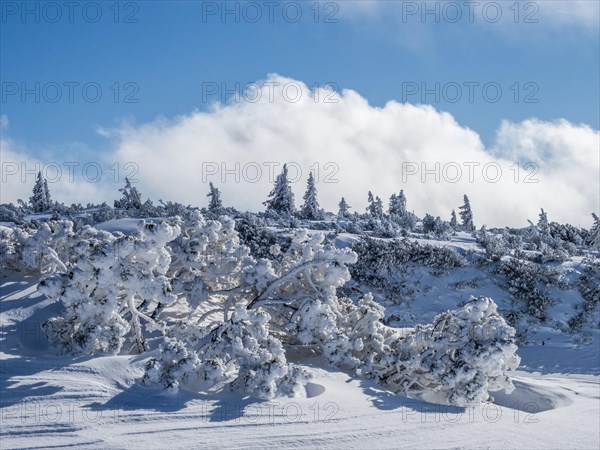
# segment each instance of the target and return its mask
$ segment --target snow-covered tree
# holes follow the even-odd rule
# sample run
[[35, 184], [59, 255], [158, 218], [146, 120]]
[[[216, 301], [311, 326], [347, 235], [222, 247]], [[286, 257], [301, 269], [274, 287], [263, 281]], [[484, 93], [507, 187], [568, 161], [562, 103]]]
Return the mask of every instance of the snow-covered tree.
[[170, 283], [166, 276], [171, 257], [164, 246], [178, 235], [179, 229], [166, 223], [154, 224], [140, 221], [136, 236], [115, 235], [86, 226], [79, 234], [79, 239], [73, 249], [76, 258], [73, 267], [44, 279], [40, 283], [38, 289], [49, 298], [61, 302], [66, 309], [63, 315], [49, 319], [43, 326], [50, 341], [64, 353], [79, 354], [91, 354], [97, 352], [119, 352], [128, 338], [136, 352], [142, 352], [147, 349], [142, 327], [142, 320], [151, 328], [156, 326], [155, 319], [163, 307], [172, 303], [177, 298], [171, 292]]
[[[280, 350], [280, 344], [292, 342], [294, 338], [279, 331], [285, 330], [300, 306], [317, 298], [335, 297], [336, 289], [350, 278], [346, 264], [355, 261], [355, 256], [351, 251], [324, 247], [324, 235], [309, 236], [306, 230], [298, 231], [292, 240], [292, 244], [277, 261], [255, 260], [249, 257], [247, 249], [240, 248], [221, 232], [223, 224], [231, 220], [223, 217], [220, 226], [216, 222], [200, 223], [195, 227], [201, 235], [208, 232], [207, 239], [198, 239], [206, 245], [197, 247], [197, 258], [190, 251], [191, 263], [172, 261], [185, 269], [177, 271], [176, 279], [185, 280], [196, 290], [199, 301], [193, 303], [186, 327], [178, 327], [176, 332], [168, 334], [161, 354], [149, 364], [145, 381], [159, 382], [168, 387], [173, 387], [199, 379], [213, 387], [223, 384], [263, 398], [296, 390], [303, 377], [301, 372], [286, 366]], [[226, 253], [223, 258], [205, 258], [211, 241], [217, 252], [234, 250], [234, 254]], [[173, 369], [174, 352], [180, 355], [185, 362]], [[225, 355], [236, 355], [238, 361], [229, 365], [229, 370], [221, 371], [231, 358]], [[265, 370], [259, 371], [256, 364], [260, 361]], [[268, 358], [255, 360], [261, 354]], [[240, 343], [240, 336], [248, 336]], [[235, 239], [235, 234], [230, 234], [230, 238]], [[234, 230], [228, 225], [226, 230]]]
[[340, 299], [336, 302], [317, 301], [305, 304], [295, 317], [298, 337], [304, 345], [317, 344], [332, 366], [354, 369], [359, 375], [374, 379], [382, 385], [408, 395], [418, 396], [441, 403], [463, 405], [488, 399], [490, 391], [505, 390], [509, 392], [514, 388], [507, 372], [516, 369], [520, 361], [514, 341], [515, 330], [508, 325], [497, 311], [497, 306], [491, 299], [482, 297], [472, 299], [456, 311], [448, 311], [437, 316], [431, 325], [417, 326], [413, 332], [404, 335], [397, 329], [383, 326], [384, 308], [374, 301], [371, 295], [367, 294], [355, 305], [349, 300]]
[[241, 393], [264, 399], [268, 399], [278, 394], [299, 394], [308, 380], [303, 371], [288, 363], [282, 342], [272, 333], [269, 324], [271, 316], [261, 308], [248, 310], [246, 302], [240, 302], [236, 306], [229, 320], [220, 324], [211, 332], [200, 340], [200, 344], [195, 346], [174, 337], [166, 337], [160, 349], [160, 357], [149, 361], [143, 381], [146, 384], [161, 384], [170, 391], [176, 392], [181, 385], [201, 385], [207, 388], [222, 388], [226, 386]]
[[342, 198], [338, 205], [339, 208], [338, 213], [338, 217], [342, 218], [346, 218], [349, 217], [350, 213], [349, 211], [350, 207], [346, 201], [344, 197], [342, 197]]
[[98, 209], [93, 215], [94, 222], [98, 223], [107, 221], [115, 218], [116, 217], [114, 209], [105, 202], [103, 202]]
[[468, 196], [465, 193], [464, 198], [464, 204], [459, 207], [460, 212], [459, 213], [461, 217], [462, 222], [461, 226], [464, 231], [471, 232], [475, 231], [475, 225], [474, 225], [472, 212]]
[[218, 210], [222, 208], [222, 204], [220, 191], [217, 187], [216, 189], [211, 181], [209, 184], [209, 192], [206, 197], [210, 197], [210, 201], [208, 207], [209, 211], [214, 211]]
[[190, 316], [206, 312], [198, 309], [206, 306], [205, 302], [210, 299], [211, 293], [235, 288], [241, 284], [245, 276], [243, 271], [254, 264], [254, 260], [250, 256], [250, 250], [241, 244], [238, 234], [235, 230], [235, 221], [225, 216], [217, 220], [205, 220], [199, 211], [193, 216], [179, 224], [181, 231], [180, 235], [169, 244], [169, 251], [171, 255], [171, 262], [169, 270], [169, 277], [172, 281], [174, 292], [183, 297], [188, 306]]
[[520, 311], [536, 318], [543, 322], [548, 320], [548, 310], [555, 302], [548, 293], [548, 283], [546, 274], [549, 268], [525, 260], [522, 256], [522, 252], [517, 252], [515, 257], [503, 259], [497, 269], [497, 273], [504, 275], [506, 279], [505, 289], [510, 293], [514, 308]]
[[7, 266], [16, 271], [38, 274], [47, 274], [66, 269], [72, 259], [74, 240], [73, 222], [66, 220], [50, 220], [38, 224], [34, 227], [30, 226], [6, 228], [4, 233], [0, 233], [0, 240], [7, 252], [4, 259]]
[[424, 233], [429, 233], [434, 231], [435, 225], [435, 218], [431, 215], [427, 213], [424, 217], [422, 222], [423, 230]]
[[288, 173], [287, 164], [284, 164], [282, 171], [276, 178], [274, 187], [269, 195], [269, 199], [263, 203], [267, 207], [267, 211], [271, 211], [282, 214], [292, 214], [295, 210], [294, 197], [288, 177]]
[[457, 218], [454, 208], [451, 213], [450, 226], [455, 230], [459, 229], [458, 228], [458, 225]]
[[591, 228], [589, 234], [588, 240], [590, 247], [600, 251], [600, 218], [595, 213], [591, 213], [594, 220], [594, 223]]
[[305, 219], [312, 220], [323, 220], [323, 211], [320, 209], [317, 198], [317, 192], [312, 171], [309, 176], [307, 183], [307, 189], [303, 197], [304, 203], [301, 208], [300, 212], [300, 216]]
[[137, 188], [131, 186], [130, 180], [126, 176], [125, 181], [125, 187], [118, 190], [123, 194], [121, 199], [114, 202], [114, 208], [132, 209], [136, 209], [138, 210], [142, 208], [142, 204], [141, 195], [137, 189]]
[[389, 214], [394, 214], [401, 217], [405, 215], [407, 212], [406, 206], [407, 202], [406, 197], [402, 189], [398, 195], [394, 193], [390, 198], [389, 208], [388, 210]]
[[[198, 245], [188, 248], [185, 261], [172, 261], [180, 269], [173, 276], [180, 280], [187, 280], [197, 289], [199, 301], [185, 321], [165, 329], [165, 338], [158, 355], [148, 363], [144, 383], [157, 383], [174, 390], [181, 387], [206, 389], [229, 388], [262, 398], [299, 392], [307, 380], [306, 374], [286, 361], [285, 350], [298, 345], [315, 347], [331, 365], [353, 369], [362, 375], [374, 378], [386, 386], [420, 396], [423, 391], [435, 393], [441, 401], [459, 404], [488, 398], [488, 390], [511, 387], [506, 371], [513, 368], [516, 358], [509, 328], [495, 312], [495, 304], [487, 298], [446, 316], [407, 342], [397, 330], [382, 325], [383, 310], [370, 295], [365, 295], [356, 306], [350, 299], [338, 297], [337, 291], [350, 277], [347, 266], [356, 262], [356, 254], [347, 249], [338, 249], [326, 245], [322, 234], [310, 235], [303, 229], [296, 233], [289, 248], [275, 260], [253, 260], [236, 242], [227, 218], [203, 223], [200, 219], [196, 226], [183, 226], [183, 233], [191, 238], [172, 242], [185, 247], [196, 241]], [[223, 259], [214, 257], [213, 251], [226, 253]]]
[[378, 196], [375, 198], [370, 190], [368, 193], [368, 201], [367, 212], [371, 218], [378, 219], [383, 219], [383, 204], [381, 200]]
[[543, 208], [542, 207], [540, 214], [539, 213], [539, 218], [537, 226], [539, 231], [541, 234], [549, 236], [550, 232], [549, 221], [548, 223], [547, 215]]
[[46, 179], [44, 179], [44, 191], [46, 200], [47, 208], [51, 208], [52, 206], [52, 201], [50, 191], [48, 185], [48, 183]]
[[32, 208], [34, 212], [39, 213], [46, 211], [51, 207], [51, 203], [50, 194], [48, 187], [47, 182], [43, 177], [41, 171], [39, 171], [36, 180], [33, 190], [33, 194], [30, 198], [30, 203]]
[[[169, 389], [230, 389], [261, 398], [299, 394], [308, 380], [306, 372], [289, 362], [285, 353], [299, 346], [313, 350], [330, 364], [375, 380], [390, 389], [436, 401], [459, 404], [488, 399], [488, 392], [511, 387], [507, 372], [518, 363], [512, 338], [514, 332], [498, 315], [493, 301], [482, 297], [437, 317], [432, 325], [417, 326], [409, 335], [383, 324], [384, 310], [368, 293], [354, 301], [343, 296], [341, 288], [350, 280], [350, 267], [356, 266], [358, 255], [350, 248], [338, 249], [321, 234], [299, 229], [286, 245], [272, 244], [269, 248], [272, 259], [256, 259], [241, 242], [233, 219], [225, 216], [209, 221], [197, 210], [186, 217], [152, 222], [140, 221], [136, 232], [130, 235], [98, 230], [86, 225], [75, 232], [72, 223], [46, 223], [37, 230], [24, 233], [25, 242], [33, 237], [53, 250], [58, 272], [41, 280], [38, 289], [50, 299], [61, 302], [65, 310], [42, 325], [52, 343], [65, 353], [88, 354], [99, 352], [143, 352], [149, 350], [150, 335], [162, 342], [147, 364], [143, 381], [147, 384], [160, 384]], [[385, 264], [396, 269], [409, 260], [433, 267], [456, 267], [462, 258], [452, 250], [410, 242], [372, 240], [371, 256], [381, 259], [383, 253], [390, 259], [379, 264], [366, 258], [360, 264], [381, 275]]]

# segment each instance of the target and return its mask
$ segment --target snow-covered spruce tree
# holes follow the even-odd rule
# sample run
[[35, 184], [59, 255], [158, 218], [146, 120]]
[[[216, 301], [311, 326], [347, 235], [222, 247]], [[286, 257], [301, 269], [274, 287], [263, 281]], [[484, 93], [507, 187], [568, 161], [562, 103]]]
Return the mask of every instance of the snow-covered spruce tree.
[[349, 211], [350, 207], [346, 201], [344, 197], [342, 197], [342, 198], [338, 205], [339, 208], [338, 213], [338, 217], [343, 218], [347, 218], [351, 215]]
[[209, 210], [214, 212], [222, 208], [222, 202], [219, 188], [215, 188], [211, 181], [209, 184], [209, 192], [206, 197], [210, 197], [208, 208]]
[[36, 213], [40, 213], [46, 211], [50, 208], [51, 204], [50, 195], [48, 187], [47, 182], [43, 177], [41, 171], [39, 171], [36, 180], [33, 190], [33, 194], [29, 199], [32, 209]]
[[462, 222], [461, 227], [464, 231], [471, 232], [475, 231], [475, 225], [474, 225], [472, 212], [469, 199], [465, 193], [464, 198], [464, 204], [459, 207], [459, 213], [461, 217]]
[[266, 210], [286, 215], [290, 215], [294, 213], [295, 209], [294, 196], [288, 178], [288, 173], [287, 164], [284, 164], [282, 171], [276, 178], [274, 187], [269, 195], [269, 199], [263, 203], [267, 207]]
[[389, 208], [388, 211], [390, 215], [396, 215], [402, 218], [407, 212], [406, 206], [407, 202], [406, 197], [402, 189], [398, 195], [394, 193], [390, 198]]
[[450, 226], [455, 230], [459, 229], [458, 228], [458, 225], [457, 218], [454, 208], [451, 212]]
[[49, 298], [61, 302], [66, 309], [63, 315], [49, 319], [43, 326], [51, 343], [64, 353], [77, 354], [91, 354], [97, 352], [119, 352], [128, 338], [136, 352], [147, 350], [142, 328], [142, 320], [152, 329], [156, 317], [163, 306], [171, 304], [176, 298], [172, 293], [166, 274], [171, 259], [164, 245], [176, 237], [180, 230], [165, 223], [153, 224], [140, 221], [137, 234], [133, 236], [115, 235], [86, 226], [81, 231], [73, 250], [76, 256], [74, 266], [70, 269], [43, 279], [37, 288]]
[[48, 183], [46, 179], [44, 179], [44, 191], [46, 200], [46, 204], [48, 209], [51, 208], [53, 203], [51, 197], [50, 191], [48, 185]]
[[591, 228], [589, 233], [588, 240], [589, 246], [593, 249], [600, 251], [600, 218], [595, 213], [591, 213], [594, 220], [594, 223]]
[[178, 216], [184, 219], [188, 218], [193, 217], [197, 214], [198, 208], [190, 206], [191, 205], [185, 206], [180, 203], [169, 201], [164, 202], [162, 199], [159, 199], [160, 207], [162, 210], [162, 217], [173, 217]]
[[551, 222], [549, 225], [549, 229], [550, 235], [556, 242], [560, 242], [560, 246], [566, 250], [572, 255], [580, 254], [580, 249], [584, 246], [586, 241], [589, 237], [589, 233], [587, 230], [576, 227], [569, 224], [560, 224], [556, 222]]
[[142, 209], [142, 204], [141, 195], [137, 189], [137, 188], [131, 186], [130, 180], [126, 176], [125, 181], [125, 186], [118, 191], [122, 193], [122, 198], [119, 200], [115, 200], [114, 205], [115, 208], [120, 208], [128, 210], [132, 209], [137, 210]]
[[540, 233], [546, 236], [550, 236], [550, 229], [548, 219], [547, 220], [547, 215], [543, 208], [541, 208], [541, 213], [540, 211], [537, 227]]
[[[578, 253], [577, 247], [570, 242], [561, 240], [560, 233], [556, 233], [556, 227], [552, 227], [548, 222], [546, 214], [542, 208], [537, 225], [528, 220], [530, 226], [527, 235], [528, 246], [530, 250], [538, 250], [545, 261], [564, 261], [568, 259], [570, 254], [574, 254]], [[567, 230], [567, 227], [558, 227], [563, 231]]]
[[425, 234], [433, 232], [435, 227], [435, 218], [431, 215], [427, 213], [424, 217], [422, 222], [423, 230]]
[[303, 197], [304, 203], [300, 210], [300, 217], [304, 219], [311, 220], [322, 220], [324, 216], [322, 211], [319, 206], [317, 198], [317, 192], [314, 177], [311, 170], [307, 183], [307, 189]]
[[368, 193], [368, 201], [367, 212], [371, 219], [383, 219], [383, 204], [381, 200], [378, 196], [375, 198], [370, 190]]

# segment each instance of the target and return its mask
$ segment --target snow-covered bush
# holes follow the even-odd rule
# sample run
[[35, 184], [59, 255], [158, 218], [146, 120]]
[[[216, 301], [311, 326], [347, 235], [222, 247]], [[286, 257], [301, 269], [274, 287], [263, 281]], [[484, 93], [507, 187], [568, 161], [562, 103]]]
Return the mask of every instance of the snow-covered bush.
[[467, 262], [461, 255], [446, 247], [440, 247], [427, 244], [423, 245], [407, 239], [387, 241], [365, 238], [351, 246], [358, 256], [358, 262], [350, 268], [352, 279], [372, 287], [390, 291], [397, 287], [393, 284], [394, 276], [403, 271], [409, 263], [433, 269], [435, 275], [453, 268], [466, 266]]
[[43, 326], [50, 341], [64, 353], [87, 354], [98, 352], [119, 352], [129, 336], [137, 352], [145, 351], [146, 345], [140, 318], [151, 326], [163, 306], [171, 304], [176, 298], [172, 293], [166, 274], [171, 258], [164, 245], [176, 237], [180, 230], [165, 223], [153, 224], [141, 221], [136, 236], [115, 235], [86, 226], [80, 233], [73, 249], [75, 260], [72, 268], [45, 278], [40, 283], [38, 289], [49, 298], [61, 302], [66, 309], [63, 315], [49, 319]]
[[579, 291], [583, 299], [583, 303], [577, 306], [578, 313], [568, 321], [572, 331], [579, 331], [583, 329], [585, 325], [590, 324], [594, 326], [600, 327], [600, 318], [598, 315], [600, 303], [600, 260], [591, 258], [583, 260], [583, 267], [581, 276], [577, 283]]
[[[173, 389], [205, 390], [230, 389], [265, 399], [278, 395], [299, 395], [308, 379], [304, 371], [287, 360], [287, 351], [296, 346], [311, 347], [332, 366], [352, 369], [391, 388], [420, 396], [424, 389], [440, 401], [458, 404], [484, 399], [490, 389], [509, 385], [498, 381], [511, 366], [509, 332], [504, 323], [496, 320], [494, 302], [481, 300], [439, 318], [434, 326], [419, 327], [408, 337], [383, 324], [383, 309], [368, 293], [356, 302], [340, 296], [338, 289], [351, 279], [349, 267], [357, 262], [357, 254], [350, 249], [338, 249], [321, 234], [301, 229], [295, 232], [286, 248], [276, 242], [269, 245], [269, 259], [253, 257], [238, 235], [234, 220], [224, 216], [210, 221], [197, 212], [185, 219], [177, 218], [153, 223], [140, 220], [137, 231], [129, 236], [84, 226], [78, 229], [69, 221], [43, 223], [22, 234], [24, 242], [42, 242], [56, 261], [58, 272], [41, 280], [39, 290], [49, 298], [61, 302], [65, 312], [42, 325], [50, 341], [63, 353], [77, 354], [147, 352], [149, 336], [163, 342], [147, 365], [143, 383]], [[438, 268], [462, 265], [461, 257], [450, 250], [403, 241], [385, 244], [387, 253], [379, 266], [407, 261]], [[370, 251], [378, 250], [379, 241], [370, 240]], [[486, 352], [485, 357], [469, 353], [468, 349]], [[0, 229], [5, 235], [13, 229]]]
[[263, 309], [247, 309], [247, 303], [241, 302], [236, 305], [230, 319], [209, 332], [199, 340], [190, 341], [181, 341], [173, 337], [167, 337], [161, 346], [159, 358], [149, 361], [143, 381], [146, 384], [161, 384], [171, 391], [177, 391], [181, 385], [188, 388], [208, 390], [228, 386], [230, 389], [263, 399], [268, 399], [278, 395], [291, 395], [298, 394], [308, 379], [303, 371], [287, 362], [283, 345], [271, 331], [269, 324], [271, 317]]
[[385, 386], [396, 386], [407, 394], [420, 395], [429, 400], [458, 405], [463, 405], [488, 399], [490, 391], [497, 391], [503, 389], [508, 392], [514, 389], [507, 372], [518, 367], [520, 359], [516, 354], [517, 347], [514, 341], [515, 330], [509, 326], [498, 312], [496, 304], [490, 298], [480, 297], [472, 299], [459, 309], [438, 314], [431, 325], [417, 326], [415, 330], [390, 348], [391, 352], [383, 351], [381, 360], [376, 360], [361, 371], [369, 370]]
[[23, 222], [24, 214], [23, 209], [12, 204], [0, 204], [0, 222], [12, 222], [16, 224], [22, 224]]
[[564, 246], [569, 243], [573, 245], [573, 248], [581, 247], [585, 245], [585, 243], [589, 236], [587, 230], [575, 227], [569, 224], [560, 224], [556, 222], [551, 222], [549, 225], [549, 233], [552, 238], [562, 241]]
[[476, 235], [476, 241], [484, 248], [488, 263], [490, 261], [496, 262], [501, 260], [503, 256], [507, 255], [510, 251], [510, 249], [506, 239], [506, 233], [498, 234], [493, 234], [487, 231], [485, 224]]
[[3, 249], [2, 258], [6, 266], [16, 271], [38, 274], [45, 274], [54, 272], [58, 270], [66, 270], [71, 254], [72, 239], [74, 235], [73, 222], [66, 220], [60, 220], [26, 224], [25, 226], [3, 227], [0, 233], [0, 242]]
[[541, 289], [544, 286], [549, 284], [553, 275], [549, 269], [532, 262], [525, 261], [518, 256], [516, 257], [510, 257], [501, 261], [497, 269], [497, 273], [505, 276], [506, 280], [505, 287], [511, 296], [514, 305], [517, 311], [524, 312], [538, 319], [543, 322], [548, 319], [547, 313], [549, 307], [555, 303], [547, 292]]
[[[495, 360], [496, 355], [504, 357], [514, 350], [509, 329], [495, 311], [495, 304], [486, 298], [438, 320], [440, 331], [432, 326], [414, 337], [420, 346], [405, 340], [398, 331], [382, 324], [383, 310], [368, 293], [355, 305], [350, 299], [337, 297], [337, 289], [351, 278], [347, 265], [356, 263], [356, 254], [348, 249], [340, 250], [328, 245], [320, 232], [311, 236], [305, 229], [296, 232], [288, 249], [282, 252], [277, 246], [270, 251], [279, 257], [272, 260], [253, 260], [246, 248], [240, 246], [231, 219], [223, 217], [218, 221], [205, 221], [199, 216], [197, 222], [182, 225], [182, 235], [172, 243], [172, 254], [186, 254], [185, 258], [173, 259], [177, 291], [185, 279], [194, 287], [197, 298], [189, 315], [184, 321], [165, 328], [165, 338], [158, 355], [148, 363], [144, 383], [161, 385], [171, 389], [210, 389], [229, 388], [262, 398], [270, 398], [275, 395], [297, 393], [306, 381], [305, 373], [287, 362], [285, 355], [287, 349], [296, 345], [313, 346], [332, 366], [356, 369], [361, 374], [375, 378], [387, 386], [398, 384], [409, 393], [419, 393], [414, 387], [443, 394], [440, 400], [457, 404], [485, 399], [489, 389], [510, 386], [504, 371], [513, 368], [514, 359]], [[402, 380], [392, 375], [394, 364], [400, 364], [408, 351], [413, 361], [421, 358], [420, 366], [405, 366]], [[431, 377], [419, 371], [427, 364], [436, 369]], [[421, 381], [413, 386], [403, 382], [417, 377]], [[210, 259], [214, 252], [224, 252], [223, 258]], [[472, 355], [466, 350], [481, 348], [481, 354]]]
[[249, 248], [251, 255], [255, 258], [261, 258], [272, 259], [273, 256], [269, 249], [274, 245], [279, 245], [284, 251], [289, 247], [291, 240], [285, 237], [268, 230], [255, 215], [246, 214], [236, 220], [235, 227], [240, 239], [241, 243]]
[[210, 220], [205, 220], [200, 212], [196, 212], [195, 216], [179, 223], [181, 234], [169, 244], [169, 251], [172, 259], [169, 270], [169, 277], [172, 281], [174, 291], [178, 294], [187, 305], [191, 315], [208, 301], [211, 293], [232, 289], [240, 286], [245, 275], [244, 270], [254, 262], [247, 247], [241, 245], [239, 237], [235, 229], [235, 221], [225, 216], [218, 221]]
[[513, 387], [507, 372], [516, 369], [520, 361], [514, 341], [514, 331], [497, 312], [497, 307], [491, 299], [482, 297], [472, 299], [456, 311], [449, 311], [436, 316], [432, 325], [418, 326], [409, 334], [402, 334], [396, 329], [383, 325], [383, 308], [369, 295], [365, 295], [356, 305], [346, 300], [337, 304], [317, 302], [307, 304], [299, 311], [295, 323], [297, 335], [303, 344], [317, 344], [330, 364], [356, 370], [359, 375], [374, 379], [383, 386], [409, 395], [420, 396], [437, 402], [461, 405], [488, 399], [490, 391], [504, 390], [511, 391]]
[[95, 223], [99, 223], [114, 219], [116, 217], [115, 210], [104, 202], [93, 215], [93, 220]]
[[[173, 260], [174, 278], [174, 287], [185, 289], [191, 309], [184, 327], [175, 331], [166, 329], [166, 337], [159, 356], [150, 362], [145, 379], [146, 383], [159, 382], [166, 386], [175, 388], [181, 383], [193, 383], [198, 379], [212, 387], [227, 385], [264, 398], [280, 393], [295, 393], [305, 378], [302, 372], [286, 364], [282, 345], [291, 343], [296, 340], [290, 333], [289, 325], [294, 315], [304, 303], [334, 297], [337, 288], [350, 279], [346, 264], [355, 262], [355, 254], [348, 250], [340, 250], [324, 245], [324, 237], [321, 233], [310, 237], [306, 230], [300, 230], [294, 236], [288, 249], [284, 252], [276, 245], [271, 248], [271, 252], [282, 256], [272, 261], [263, 259], [258, 261], [250, 257], [248, 249], [240, 245], [232, 219], [224, 217], [217, 221], [205, 221], [199, 216], [195, 224], [188, 223], [182, 226], [182, 236], [173, 242], [173, 253], [186, 255]], [[202, 309], [206, 305], [210, 305], [208, 310]]]

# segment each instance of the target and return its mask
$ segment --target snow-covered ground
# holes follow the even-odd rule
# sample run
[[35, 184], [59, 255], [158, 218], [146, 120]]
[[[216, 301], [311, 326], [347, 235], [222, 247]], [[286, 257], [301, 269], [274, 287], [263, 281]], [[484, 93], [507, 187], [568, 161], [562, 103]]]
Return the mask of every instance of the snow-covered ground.
[[[369, 381], [341, 372], [324, 369], [306, 357], [301, 362], [314, 375], [304, 398], [276, 398], [267, 402], [228, 393], [202, 394], [187, 392], [170, 395], [161, 390], [138, 385], [145, 362], [152, 354], [137, 356], [60, 357], [51, 355], [39, 325], [61, 308], [36, 292], [36, 278], [4, 274], [0, 279], [1, 289], [0, 304], [1, 448], [239, 448], [266, 447], [289, 448], [595, 448], [600, 447], [600, 358], [598, 333], [594, 331], [592, 344], [576, 347], [569, 338], [540, 331], [533, 347], [520, 347], [521, 367], [513, 376], [516, 389], [511, 394], [497, 393], [493, 402], [463, 408], [433, 404], [392, 393]], [[544, 346], [538, 341], [545, 335]]]

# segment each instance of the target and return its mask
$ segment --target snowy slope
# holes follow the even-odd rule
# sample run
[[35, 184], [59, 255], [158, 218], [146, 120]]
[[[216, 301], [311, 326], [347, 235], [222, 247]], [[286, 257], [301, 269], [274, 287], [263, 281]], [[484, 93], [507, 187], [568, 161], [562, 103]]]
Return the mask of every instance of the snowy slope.
[[171, 395], [137, 384], [148, 356], [105, 356], [77, 358], [50, 356], [39, 325], [59, 310], [59, 305], [51, 303], [36, 292], [36, 281], [33, 277], [4, 276], [0, 280], [2, 291], [0, 299], [1, 351], [1, 448], [49, 448], [63, 446], [82, 448], [229, 448], [237, 447], [420, 448], [598, 448], [600, 444], [600, 391], [598, 335], [594, 334], [592, 344], [579, 347], [552, 334], [543, 346], [521, 348], [522, 369], [514, 374], [516, 390], [512, 394], [497, 393], [493, 403], [464, 408], [437, 405], [393, 394], [370, 382], [346, 374], [317, 367], [314, 361], [303, 360], [314, 377], [307, 390], [307, 398], [279, 398], [266, 402], [229, 393], [200, 394], [187, 392]]

